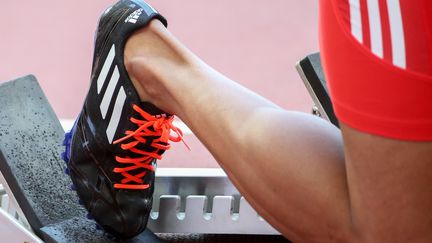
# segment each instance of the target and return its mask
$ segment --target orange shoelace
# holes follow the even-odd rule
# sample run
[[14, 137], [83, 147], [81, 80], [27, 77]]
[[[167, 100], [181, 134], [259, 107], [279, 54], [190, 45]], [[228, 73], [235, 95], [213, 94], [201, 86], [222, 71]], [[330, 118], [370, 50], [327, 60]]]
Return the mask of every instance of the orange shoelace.
[[[161, 160], [162, 156], [158, 153], [170, 149], [169, 141], [176, 142], [183, 141], [187, 148], [190, 149], [188, 145], [184, 141], [182, 131], [172, 124], [174, 116], [154, 116], [149, 114], [136, 105], [132, 108], [142, 116], [143, 120], [141, 120], [134, 118], [130, 118], [130, 121], [139, 127], [134, 131], [126, 131], [126, 136], [125, 136], [117, 140], [112, 144], [117, 144], [129, 139], [134, 140], [130, 142], [121, 144], [122, 150], [128, 150], [142, 156], [137, 158], [115, 156], [115, 158], [118, 163], [125, 164], [130, 164], [130, 166], [119, 168], [114, 168], [113, 172], [120, 173], [125, 178], [121, 180], [121, 183], [114, 184], [114, 188], [121, 189], [136, 189], [140, 190], [149, 188], [150, 184], [142, 184], [144, 183], [142, 178], [146, 175], [147, 171], [154, 171], [155, 169], [152, 163], [153, 159]], [[137, 148], [140, 143], [146, 144], [146, 137], [155, 137], [150, 146], [157, 149], [151, 153]], [[133, 170], [141, 169], [139, 168], [145, 169], [145, 171], [137, 174], [131, 174]], [[171, 131], [175, 133], [175, 136], [171, 135]], [[139, 184], [127, 184], [132, 182]]]

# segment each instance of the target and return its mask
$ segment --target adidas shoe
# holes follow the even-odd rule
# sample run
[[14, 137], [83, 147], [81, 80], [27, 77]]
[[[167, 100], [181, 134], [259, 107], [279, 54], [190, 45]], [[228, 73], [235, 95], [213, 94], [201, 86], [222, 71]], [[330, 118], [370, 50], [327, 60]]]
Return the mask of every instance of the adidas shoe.
[[81, 112], [71, 131], [65, 135], [64, 144], [66, 148], [63, 158], [67, 164], [67, 172], [74, 183], [73, 187], [76, 191], [82, 203], [88, 211], [90, 216], [106, 231], [119, 238], [130, 238], [145, 230], [152, 204], [152, 198], [154, 187], [156, 160], [160, 160], [163, 152], [170, 148], [169, 141], [179, 142], [183, 138], [180, 130], [172, 125], [173, 116], [167, 114], [148, 102], [141, 102], [124, 66], [123, 51], [127, 37], [131, 35], [133, 31], [144, 27], [153, 19], [157, 19], [167, 26], [166, 20], [149, 5], [141, 1], [135, 0], [121, 0], [105, 11], [100, 19], [95, 41], [95, 47], [90, 89], [88, 93]]

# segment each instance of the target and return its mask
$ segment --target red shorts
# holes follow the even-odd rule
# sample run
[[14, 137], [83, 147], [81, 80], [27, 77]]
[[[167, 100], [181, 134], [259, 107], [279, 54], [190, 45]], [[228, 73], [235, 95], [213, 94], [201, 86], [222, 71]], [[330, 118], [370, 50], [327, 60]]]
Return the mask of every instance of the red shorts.
[[432, 0], [320, 0], [320, 40], [321, 56], [325, 74], [329, 84], [330, 93], [338, 119], [349, 126], [364, 132], [396, 139], [420, 141], [432, 141]]

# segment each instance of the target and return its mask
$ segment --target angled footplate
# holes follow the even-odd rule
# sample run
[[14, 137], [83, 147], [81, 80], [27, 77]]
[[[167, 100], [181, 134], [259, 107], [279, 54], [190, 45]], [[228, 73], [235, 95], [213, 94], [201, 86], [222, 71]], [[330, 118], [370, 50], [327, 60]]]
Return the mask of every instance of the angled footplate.
[[37, 82], [34, 76], [27, 76], [16, 80], [2, 84], [0, 88], [0, 103], [2, 107], [0, 111], [0, 169], [13, 195], [33, 229], [37, 232], [43, 226], [59, 222], [65, 219], [75, 217], [84, 213], [83, 209], [76, 204], [76, 194], [67, 190], [70, 182], [63, 172], [65, 166], [59, 158], [61, 151], [61, 143], [63, 135], [63, 130]]

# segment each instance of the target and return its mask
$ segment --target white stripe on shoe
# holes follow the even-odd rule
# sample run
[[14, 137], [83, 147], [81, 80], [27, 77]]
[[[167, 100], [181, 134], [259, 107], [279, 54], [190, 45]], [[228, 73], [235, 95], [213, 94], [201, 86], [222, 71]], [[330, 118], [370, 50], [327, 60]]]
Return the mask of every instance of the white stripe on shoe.
[[114, 109], [109, 123], [106, 132], [109, 143], [111, 144], [112, 142], [120, 120], [124, 105], [126, 98], [126, 94], [124, 90], [123, 86], [121, 86], [115, 102]]
[[[109, 143], [112, 143], [120, 122], [121, 117], [126, 99], [126, 93], [123, 86], [121, 86], [119, 91], [117, 94], [112, 113], [106, 131], [107, 138]], [[100, 109], [103, 120], [107, 119], [109, 107], [110, 107], [113, 101], [114, 93], [119, 82], [120, 76], [117, 64], [111, 75], [110, 80], [102, 98], [100, 105]], [[110, 69], [113, 63], [115, 56], [115, 45], [113, 44], [105, 60], [97, 81], [97, 93], [100, 94], [105, 83]], [[174, 125], [182, 130], [184, 134], [192, 134], [191, 130], [187, 127], [182, 122], [174, 121]], [[70, 130], [72, 128], [73, 122], [69, 122], [67, 125]], [[65, 128], [65, 125], [62, 126]]]
[[371, 51], [376, 55], [381, 58], [383, 58], [383, 41], [381, 23], [381, 19], [378, 0], [367, 0], [368, 16], [369, 20], [369, 24], [371, 43]]
[[350, 12], [350, 16], [351, 32], [354, 37], [361, 43], [363, 43], [363, 34], [361, 17], [360, 0], [349, 0]]
[[401, 12], [399, 0], [387, 0], [387, 4], [389, 19], [391, 38], [393, 63], [394, 65], [402, 68], [406, 68], [405, 40], [404, 35], [403, 25]]
[[102, 113], [102, 118], [105, 119], [107, 112], [113, 96], [114, 91], [117, 85], [118, 81], [120, 77], [119, 71], [117, 66], [115, 66], [114, 70], [107, 88], [103, 97], [102, 101], [100, 105], [101, 115]]
[[98, 94], [99, 94], [105, 82], [109, 71], [114, 59], [115, 55], [115, 45], [113, 44], [106, 58], [98, 78], [97, 81], [97, 90]]

